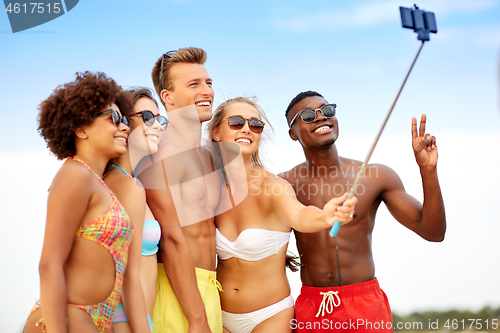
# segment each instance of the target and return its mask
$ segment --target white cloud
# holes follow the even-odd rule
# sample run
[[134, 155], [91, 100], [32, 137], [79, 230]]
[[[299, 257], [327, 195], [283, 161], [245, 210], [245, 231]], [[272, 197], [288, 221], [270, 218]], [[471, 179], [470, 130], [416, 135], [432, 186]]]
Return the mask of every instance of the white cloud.
[[[329, 10], [308, 14], [302, 14], [296, 17], [275, 19], [274, 24], [278, 27], [286, 30], [299, 31], [326, 30], [327, 31], [350, 28], [367, 27], [389, 22], [396, 22], [400, 19], [398, 10], [400, 6], [407, 7], [413, 7], [414, 1], [396, 1], [390, 0], [386, 1], [370, 2], [361, 4], [351, 8], [336, 10]], [[496, 7], [500, 4], [498, 0], [477, 0], [473, 1], [465, 0], [440, 0], [442, 1], [421, 0], [419, 3], [419, 8], [431, 11], [435, 13], [438, 19], [457, 13], [467, 13], [475, 11], [480, 11]]]

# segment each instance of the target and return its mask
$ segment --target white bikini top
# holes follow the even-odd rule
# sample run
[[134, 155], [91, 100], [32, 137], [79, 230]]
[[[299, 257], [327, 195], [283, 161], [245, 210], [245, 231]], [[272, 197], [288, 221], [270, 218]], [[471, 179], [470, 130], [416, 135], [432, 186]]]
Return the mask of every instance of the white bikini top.
[[261, 229], [251, 228], [242, 231], [234, 242], [230, 241], [221, 234], [217, 228], [216, 231], [216, 252], [221, 260], [225, 260], [234, 257], [249, 261], [258, 261], [269, 257], [276, 254], [289, 242], [290, 236], [290, 232], [284, 232]]

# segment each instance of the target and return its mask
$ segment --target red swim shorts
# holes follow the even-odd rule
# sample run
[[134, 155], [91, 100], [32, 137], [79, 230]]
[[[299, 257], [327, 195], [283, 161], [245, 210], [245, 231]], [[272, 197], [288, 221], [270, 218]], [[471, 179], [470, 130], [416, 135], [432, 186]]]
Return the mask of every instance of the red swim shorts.
[[367, 332], [378, 333], [393, 332], [392, 314], [386, 295], [379, 286], [377, 279], [361, 283], [337, 287], [311, 287], [303, 285], [295, 304], [295, 319], [291, 321], [291, 328], [298, 332]]

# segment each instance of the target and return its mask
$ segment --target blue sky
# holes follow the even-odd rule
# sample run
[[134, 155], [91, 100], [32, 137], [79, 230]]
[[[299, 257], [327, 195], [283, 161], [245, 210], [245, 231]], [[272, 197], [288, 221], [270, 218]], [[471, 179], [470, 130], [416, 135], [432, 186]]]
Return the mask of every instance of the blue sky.
[[[23, 32], [12, 34], [6, 12], [0, 13], [0, 172], [4, 176], [0, 184], [0, 265], [7, 268], [0, 273], [1, 317], [14, 330], [19, 329], [39, 291], [37, 266], [42, 244], [47, 187], [60, 164], [47, 151], [36, 130], [37, 105], [58, 85], [72, 80], [76, 71], [103, 71], [124, 86], [152, 86], [150, 75], [154, 62], [163, 52], [185, 46], [202, 46], [208, 53], [207, 68], [214, 81], [216, 104], [239, 95], [257, 95], [275, 130], [274, 138], [266, 143], [269, 169], [276, 172], [287, 170], [304, 159], [300, 146], [288, 138], [284, 112], [290, 100], [301, 91], [315, 89], [338, 106], [340, 137], [337, 145], [342, 156], [363, 159], [390, 105], [419, 46], [415, 33], [400, 26], [398, 6], [413, 6], [414, 1], [255, 1], [242, 3], [231, 1], [136, 1], [80, 1], [73, 10], [50, 22]], [[500, 182], [496, 166], [500, 163], [499, 142], [500, 108], [499, 104], [500, 20], [500, 0], [427, 0], [416, 3], [422, 8], [436, 13], [438, 33], [425, 45], [373, 157], [373, 161], [391, 166], [400, 175], [408, 192], [422, 200], [421, 182], [410, 146], [410, 119], [424, 112], [429, 116], [428, 131], [437, 136], [440, 156], [438, 168], [448, 216], [448, 232], [445, 242], [438, 244], [427, 243], [403, 228], [381, 207], [373, 238], [376, 273], [391, 302], [393, 310], [403, 313], [421, 309], [476, 308], [489, 304], [500, 307], [499, 269], [497, 262], [500, 252], [496, 236], [500, 231], [496, 209], [500, 195], [495, 191]], [[298, 296], [299, 280], [297, 274], [290, 276], [294, 296]]]

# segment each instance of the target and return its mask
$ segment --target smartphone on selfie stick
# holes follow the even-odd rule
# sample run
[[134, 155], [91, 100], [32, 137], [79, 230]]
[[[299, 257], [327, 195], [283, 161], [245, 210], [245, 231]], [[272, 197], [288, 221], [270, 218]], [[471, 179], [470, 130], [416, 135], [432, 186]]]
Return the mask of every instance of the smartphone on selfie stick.
[[[415, 3], [414, 8], [400, 7], [400, 11], [402, 26], [404, 28], [412, 29], [418, 34], [417, 39], [423, 41], [420, 47], [393, 103], [364, 162], [359, 172], [349, 193], [348, 200], [354, 196], [356, 192], [356, 188], [363, 176], [374, 149], [381, 135], [398, 99], [416, 61], [425, 42], [430, 40], [430, 33], [437, 33], [437, 27], [434, 13], [419, 9]], [[335, 237], [341, 225], [342, 224], [336, 220], [330, 231], [330, 236]]]

